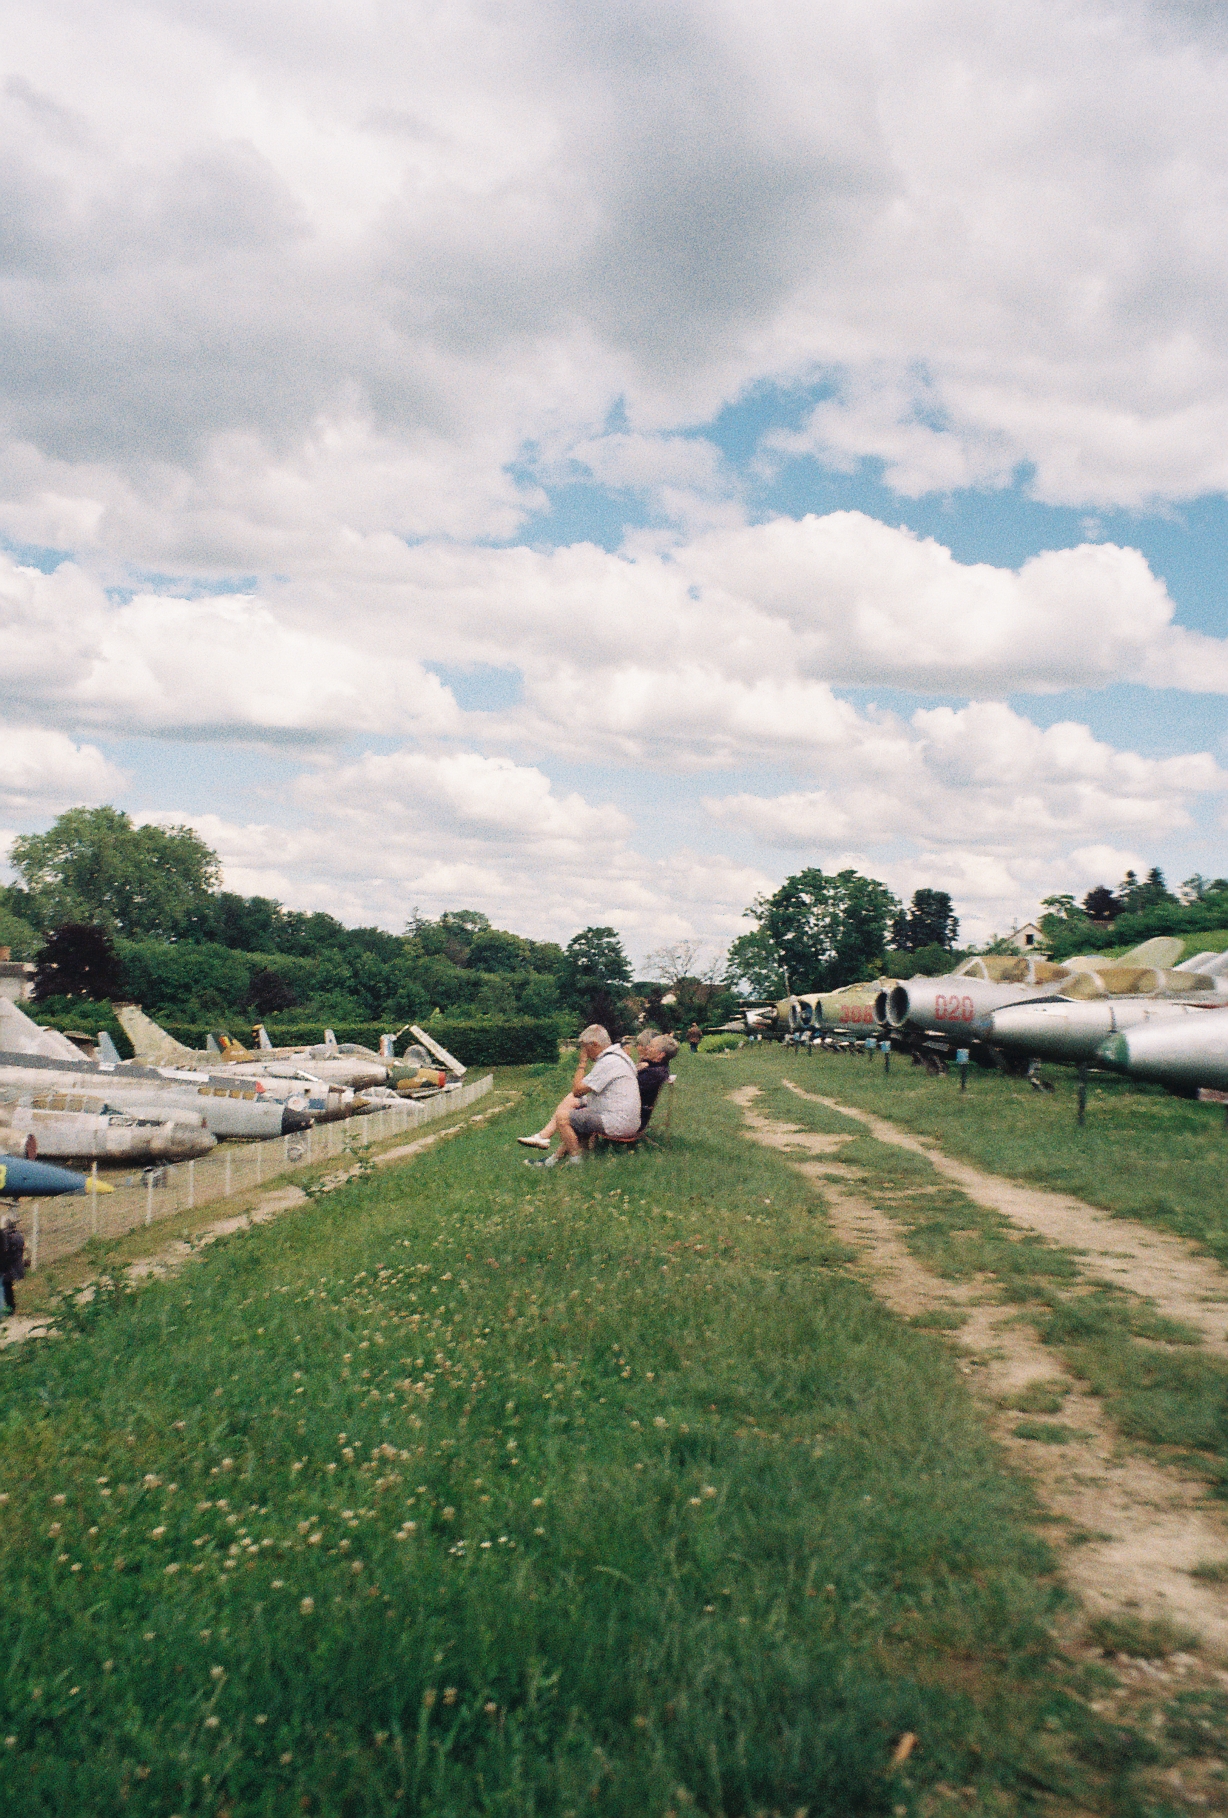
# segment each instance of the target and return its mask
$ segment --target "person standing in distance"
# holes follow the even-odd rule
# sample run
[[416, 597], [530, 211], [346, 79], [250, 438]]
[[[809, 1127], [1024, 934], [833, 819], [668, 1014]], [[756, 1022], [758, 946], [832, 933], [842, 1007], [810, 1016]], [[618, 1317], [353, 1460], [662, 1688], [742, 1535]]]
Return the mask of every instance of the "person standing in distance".
[[686, 1033], [685, 1039], [689, 1043], [692, 1054], [698, 1053], [698, 1048], [703, 1032], [694, 1020]]
[[3, 1296], [0, 1318], [12, 1316], [16, 1311], [14, 1289], [14, 1282], [25, 1278], [26, 1270], [24, 1261], [25, 1241], [13, 1217], [7, 1217], [0, 1226], [0, 1286]]

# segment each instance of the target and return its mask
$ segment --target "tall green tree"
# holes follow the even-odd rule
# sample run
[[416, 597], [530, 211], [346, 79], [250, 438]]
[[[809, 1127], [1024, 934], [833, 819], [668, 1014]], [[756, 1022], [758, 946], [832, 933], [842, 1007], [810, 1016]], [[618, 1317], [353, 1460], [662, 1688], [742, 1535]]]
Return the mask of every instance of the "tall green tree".
[[730, 945], [726, 958], [726, 981], [731, 989], [740, 995], [762, 1000], [777, 1000], [783, 995], [785, 987], [780, 958], [767, 931], [762, 927], [738, 937]]
[[566, 947], [561, 981], [565, 1001], [589, 1022], [601, 1023], [616, 1040], [631, 1024], [622, 1004], [632, 981], [628, 959], [616, 930], [608, 926], [590, 926], [575, 934]]
[[921, 888], [914, 892], [910, 908], [895, 915], [892, 925], [892, 947], [899, 952], [916, 952], [928, 947], [935, 947], [948, 951], [954, 947], [960, 922], [953, 912], [952, 899], [948, 893], [927, 888]]
[[825, 991], [860, 978], [867, 966], [884, 952], [890, 920], [900, 912], [900, 902], [884, 884], [848, 868], [832, 876], [815, 867], [789, 877], [771, 897], [758, 897], [746, 912], [758, 922], [788, 972], [791, 991]]
[[172, 938], [185, 930], [196, 916], [209, 911], [220, 874], [220, 859], [190, 827], [135, 826], [128, 814], [108, 805], [96, 809], [76, 808], [61, 814], [45, 833], [19, 836], [11, 848], [10, 861], [42, 914], [43, 925], [50, 928], [66, 923], [97, 925], [123, 938]]
[[93, 925], [66, 923], [55, 930], [37, 954], [33, 999], [41, 1003], [56, 999], [79, 999], [102, 1001], [120, 996], [123, 989], [123, 975], [121, 963], [106, 929]]

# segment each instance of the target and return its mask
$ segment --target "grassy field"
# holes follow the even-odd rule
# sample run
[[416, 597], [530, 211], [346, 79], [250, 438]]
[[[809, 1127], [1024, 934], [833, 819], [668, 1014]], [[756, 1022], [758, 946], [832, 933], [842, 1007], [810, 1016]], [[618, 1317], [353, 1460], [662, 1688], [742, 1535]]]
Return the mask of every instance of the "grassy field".
[[1159, 1088], [1137, 1085], [1107, 1074], [1091, 1074], [1084, 1127], [1076, 1122], [1077, 1074], [1071, 1069], [1047, 1065], [1043, 1072], [1055, 1091], [1037, 1094], [1025, 1080], [971, 1066], [964, 1094], [955, 1071], [936, 1079], [896, 1055], [886, 1076], [881, 1057], [819, 1053], [782, 1049], [762, 1064], [806, 1084], [822, 1079], [815, 1089], [898, 1122], [903, 1128], [941, 1140], [946, 1151], [997, 1173], [1075, 1194], [1087, 1202], [1194, 1239], [1228, 1265], [1228, 1191], [1224, 1188], [1228, 1141], [1223, 1107], [1172, 1097]]
[[[895, 1069], [887, 1081], [864, 1060], [823, 1055], [800, 1067], [797, 1056], [769, 1051], [744, 1064], [762, 1087], [761, 1108], [804, 1129], [851, 1135], [840, 1160], [858, 1171], [860, 1191], [875, 1203], [888, 1205], [910, 1249], [928, 1269], [951, 1280], [993, 1282], [998, 1298], [1016, 1305], [1074, 1374], [1091, 1384], [1123, 1437], [1206, 1476], [1220, 1495], [1228, 1494], [1228, 1365], [1200, 1350], [1200, 1334], [1155, 1310], [1146, 1299], [1106, 1282], [1088, 1289], [1078, 1255], [1032, 1232], [1020, 1233], [1005, 1216], [970, 1199], [959, 1187], [936, 1173], [926, 1158], [879, 1142], [861, 1124], [782, 1088], [784, 1076], [842, 1102], [888, 1113]], [[892, 1120], [934, 1134], [922, 1107], [955, 1099], [955, 1137], [977, 1125], [977, 1160], [1005, 1175], [1012, 1133], [1009, 1123], [996, 1148], [989, 1139], [994, 1121], [1016, 1106], [1010, 1093], [992, 1081], [992, 1092], [970, 1113], [973, 1084], [964, 1098], [956, 1081], [927, 1081], [932, 1098], [919, 1091], [915, 1074], [903, 1076], [913, 1115]], [[1019, 1402], [1022, 1413], [1059, 1413], [1062, 1395], [1055, 1392]], [[946, 1137], [953, 1124], [941, 1122], [945, 1151], [971, 1156], [973, 1145]], [[1083, 1134], [1076, 1129], [1064, 1135], [1071, 1149]], [[1112, 1192], [1114, 1176], [1107, 1172], [1103, 1185]], [[1175, 1101], [1177, 1116], [1188, 1108]]]
[[[548, 1818], [974, 1812], [1159, 1811], [1130, 1792], [1132, 1768], [1156, 1752], [1093, 1715], [1050, 1633], [1065, 1608], [1027, 1485], [1005, 1472], [940, 1336], [906, 1327], [850, 1278], [813, 1193], [784, 1161], [744, 1142], [726, 1090], [763, 1061], [684, 1057], [680, 1128], [670, 1149], [543, 1173], [523, 1168], [507, 1118], [215, 1247], [180, 1277], [61, 1309], [61, 1337], [16, 1348], [0, 1360], [5, 1655], [1, 1736], [7, 1809], [18, 1814], [418, 1814]], [[525, 1129], [558, 1094], [565, 1071], [521, 1075]]]

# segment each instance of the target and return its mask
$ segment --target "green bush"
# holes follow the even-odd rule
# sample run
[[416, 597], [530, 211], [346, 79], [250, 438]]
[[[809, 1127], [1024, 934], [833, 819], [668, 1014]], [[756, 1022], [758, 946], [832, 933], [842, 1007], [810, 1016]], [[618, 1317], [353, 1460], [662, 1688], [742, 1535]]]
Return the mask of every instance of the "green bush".
[[699, 1044], [699, 1051], [705, 1053], [719, 1053], [737, 1050], [743, 1045], [744, 1038], [730, 1032], [704, 1035]]
[[544, 1062], [557, 1065], [559, 1054], [559, 1036], [556, 1018], [474, 1021], [436, 1021], [426, 1025], [427, 1032], [466, 1066], [510, 1066]]

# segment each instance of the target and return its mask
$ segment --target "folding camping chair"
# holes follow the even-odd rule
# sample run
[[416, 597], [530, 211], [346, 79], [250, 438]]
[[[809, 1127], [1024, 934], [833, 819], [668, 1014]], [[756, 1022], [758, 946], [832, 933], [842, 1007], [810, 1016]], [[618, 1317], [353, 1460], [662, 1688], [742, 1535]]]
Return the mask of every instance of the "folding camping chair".
[[[665, 1083], [646, 1124], [631, 1136], [622, 1137], [603, 1135], [592, 1139], [594, 1148], [600, 1144], [630, 1152], [634, 1151], [642, 1143], [650, 1139], [658, 1148], [668, 1143], [671, 1137], [674, 1090], [678, 1077], [671, 1073]], [[665, 1100], [665, 1119], [663, 1128], [658, 1124], [655, 1135], [652, 1126], [663, 1096]]]

